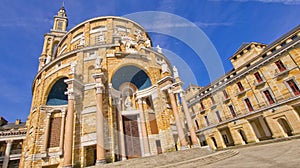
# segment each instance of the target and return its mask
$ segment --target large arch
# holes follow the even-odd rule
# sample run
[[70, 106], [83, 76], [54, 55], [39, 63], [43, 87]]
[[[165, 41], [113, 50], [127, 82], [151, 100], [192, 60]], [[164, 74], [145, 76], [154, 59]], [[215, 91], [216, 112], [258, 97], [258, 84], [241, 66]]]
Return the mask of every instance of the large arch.
[[68, 78], [64, 77], [61, 77], [63, 78], [58, 79], [51, 88], [51, 89], [47, 97], [46, 105], [54, 106], [59, 105], [64, 105], [68, 104], [68, 98], [66, 94], [65, 93], [67, 90], [67, 84], [63, 81]]

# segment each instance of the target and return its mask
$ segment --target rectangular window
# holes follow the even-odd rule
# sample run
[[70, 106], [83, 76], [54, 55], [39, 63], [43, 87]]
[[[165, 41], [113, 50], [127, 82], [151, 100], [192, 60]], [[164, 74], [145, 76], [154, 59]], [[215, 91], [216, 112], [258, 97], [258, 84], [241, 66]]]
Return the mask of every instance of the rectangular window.
[[210, 124], [207, 116], [204, 116], [204, 118], [206, 122], [207, 126], [209, 126], [209, 124]]
[[286, 68], [282, 62], [283, 61], [279, 60], [275, 62], [276, 65], [280, 72], [284, 71], [285, 69], [286, 71]]
[[242, 82], [238, 82], [237, 85], [240, 91], [244, 91], [244, 88], [242, 84], [240, 83]]
[[204, 110], [205, 108], [205, 107], [202, 102], [203, 101], [200, 102], [201, 110]]
[[294, 94], [295, 95], [299, 95], [300, 93], [299, 87], [297, 85], [293, 79], [289, 80], [288, 79], [287, 83], [289, 86], [291, 90]]
[[253, 107], [249, 99], [248, 98], [244, 99], [244, 100], [249, 111], [254, 111]]
[[275, 102], [269, 90], [267, 90], [263, 91], [263, 92], [266, 98], [267, 99], [269, 104], [271, 104], [275, 103]]
[[226, 91], [227, 90], [224, 90], [222, 91], [225, 98], [226, 99], [229, 97]]
[[48, 146], [49, 148], [54, 147], [58, 147], [59, 145], [60, 140], [61, 124], [62, 117], [53, 117], [55, 118], [51, 118], [50, 123], [50, 128], [49, 135], [50, 133], [49, 137]]
[[236, 114], [234, 109], [232, 105], [229, 105], [228, 107], [233, 117], [236, 117]]
[[219, 122], [223, 122], [222, 121], [219, 111], [214, 112], [216, 113], [217, 118]]
[[197, 120], [195, 120], [195, 122], [197, 130], [199, 130], [199, 125]]
[[263, 80], [260, 74], [258, 73], [260, 72], [256, 72], [255, 74], [254, 72], [254, 75], [258, 83], [262, 82]]
[[212, 105], [216, 104], [215, 103], [214, 97], [212, 96], [210, 97]]

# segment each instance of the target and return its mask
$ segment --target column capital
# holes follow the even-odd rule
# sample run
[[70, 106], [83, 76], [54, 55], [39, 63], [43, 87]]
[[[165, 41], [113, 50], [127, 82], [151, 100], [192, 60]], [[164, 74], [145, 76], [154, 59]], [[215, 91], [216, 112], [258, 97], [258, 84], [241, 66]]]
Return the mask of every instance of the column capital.
[[173, 94], [174, 92], [172, 89], [172, 87], [169, 87], [167, 90], [169, 94]]
[[102, 83], [97, 83], [95, 84], [96, 94], [100, 94], [104, 92], [105, 87], [104, 86]]
[[47, 119], [49, 119], [51, 115], [51, 112], [47, 112]]
[[6, 140], [5, 142], [10, 145], [12, 144], [13, 140], [11, 138], [10, 140]]
[[73, 100], [74, 100], [75, 96], [74, 95], [74, 89], [72, 88], [68, 88], [66, 92], [65, 93], [67, 96], [68, 94], [68, 99]]
[[139, 97], [138, 102], [139, 105], [143, 103], [143, 101], [141, 97], [140, 99]]

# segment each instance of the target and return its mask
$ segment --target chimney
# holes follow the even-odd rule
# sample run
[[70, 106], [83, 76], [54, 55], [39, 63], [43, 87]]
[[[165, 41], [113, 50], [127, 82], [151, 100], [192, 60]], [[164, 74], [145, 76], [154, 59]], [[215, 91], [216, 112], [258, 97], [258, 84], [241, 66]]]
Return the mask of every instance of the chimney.
[[16, 119], [15, 124], [15, 125], [19, 125], [21, 122], [21, 120], [20, 119]]

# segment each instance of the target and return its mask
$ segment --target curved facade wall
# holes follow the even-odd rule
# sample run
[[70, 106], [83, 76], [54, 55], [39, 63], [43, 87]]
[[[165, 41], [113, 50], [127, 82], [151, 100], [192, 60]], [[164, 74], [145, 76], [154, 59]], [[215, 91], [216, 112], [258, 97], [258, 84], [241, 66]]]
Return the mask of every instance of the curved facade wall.
[[[121, 17], [101, 17], [88, 20], [76, 26], [67, 32], [65, 27], [68, 21], [63, 7], [55, 17], [53, 30], [46, 34], [38, 71], [33, 83], [33, 95], [31, 111], [27, 123], [28, 130], [23, 150], [23, 155], [20, 167], [63, 166], [89, 166], [107, 162], [111, 162], [157, 154], [175, 150], [176, 147], [187, 146], [184, 135], [173, 135], [172, 125], [178, 124], [182, 115], [178, 113], [177, 94], [181, 89], [180, 79], [173, 79], [171, 65], [162, 53], [152, 49], [152, 43], [146, 31], [137, 23]], [[182, 133], [182, 125], [179, 129], [178, 134]], [[62, 96], [62, 87], [66, 97]]]

